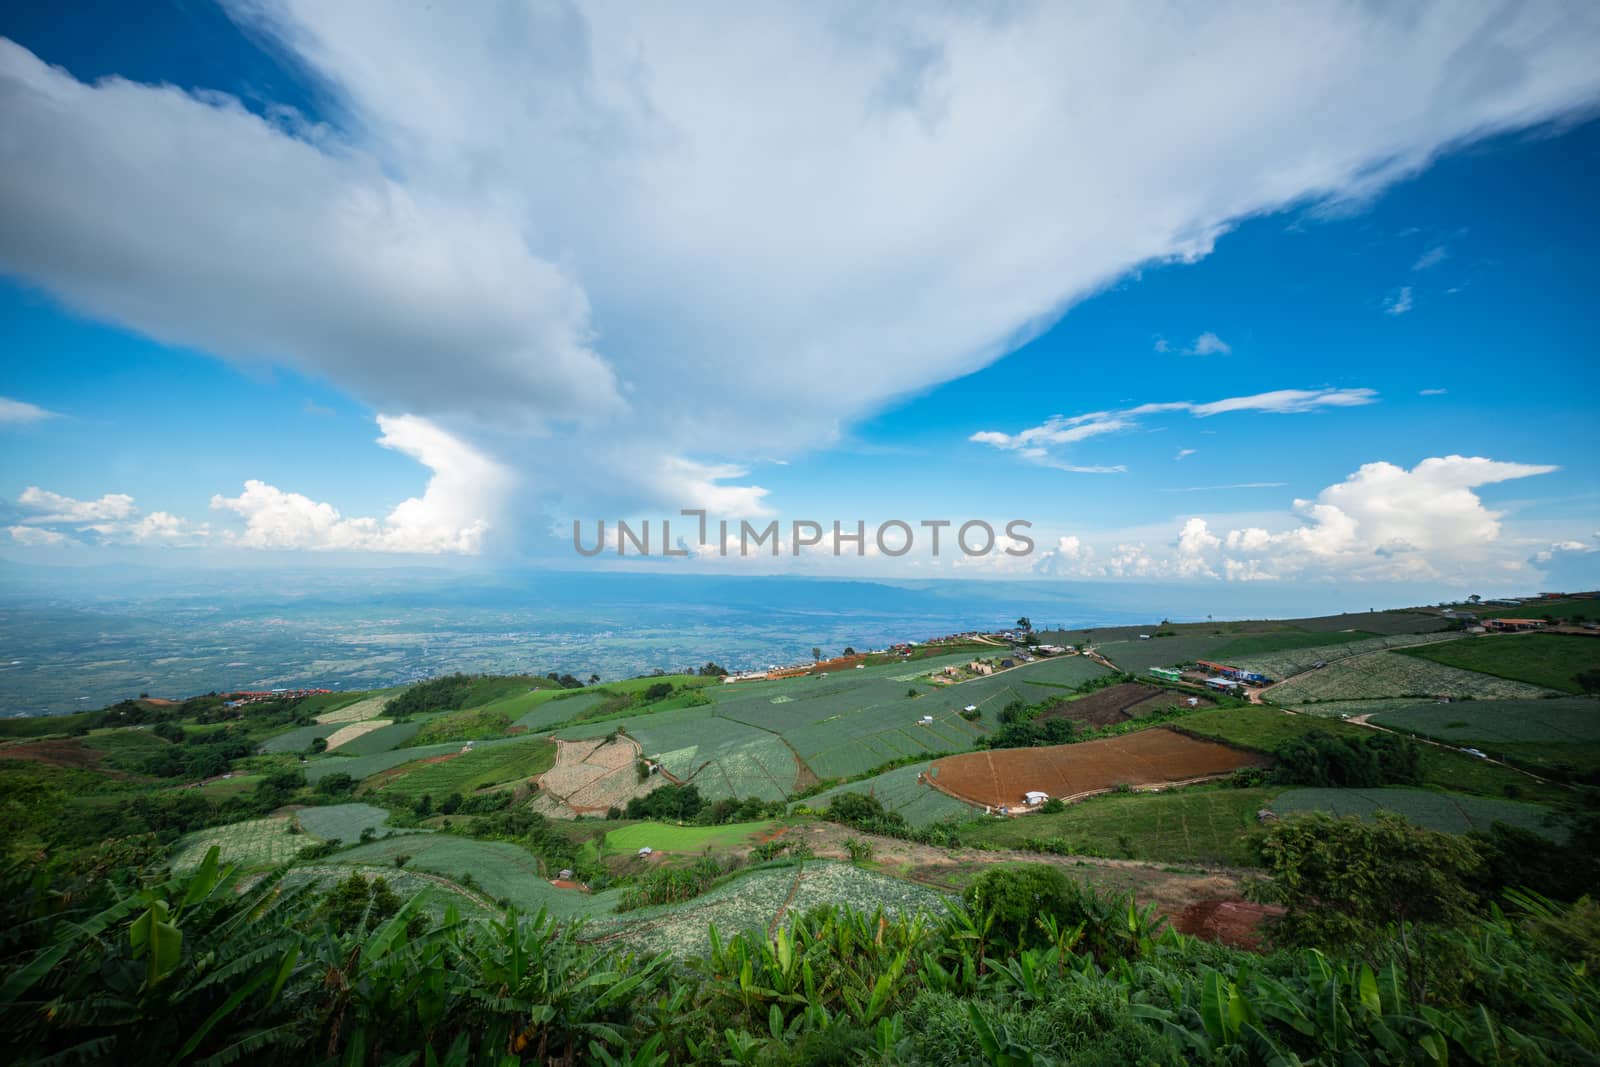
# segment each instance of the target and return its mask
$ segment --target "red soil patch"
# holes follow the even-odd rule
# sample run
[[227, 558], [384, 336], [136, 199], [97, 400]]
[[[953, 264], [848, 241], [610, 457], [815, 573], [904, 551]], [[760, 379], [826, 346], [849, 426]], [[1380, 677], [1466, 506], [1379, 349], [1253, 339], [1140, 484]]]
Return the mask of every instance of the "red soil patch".
[[783, 835], [788, 831], [789, 827], [779, 827], [768, 832], [762, 833], [755, 835], [753, 839], [756, 844], [763, 844], [769, 842]]
[[582, 891], [584, 887], [580, 883], [570, 880], [556, 879], [549, 882], [555, 888], [561, 889]]
[[18, 759], [77, 769], [100, 770], [104, 757], [102, 753], [71, 739], [56, 739], [13, 745], [0, 746], [0, 759]]
[[1282, 914], [1284, 909], [1277, 906], [1256, 904], [1240, 900], [1207, 900], [1189, 906], [1174, 918], [1173, 926], [1181, 933], [1223, 943], [1235, 948], [1255, 951], [1261, 948], [1264, 938], [1264, 928], [1268, 920]]
[[[1189, 695], [1141, 683], [1123, 683], [1100, 690], [1086, 696], [1052, 705], [1040, 714], [1039, 719], [1064, 719], [1090, 726], [1103, 726], [1117, 723], [1172, 706], [1185, 706]], [[1212, 707], [1215, 703], [1203, 697], [1197, 697], [1200, 707]]]
[[1053, 797], [1069, 800], [1108, 790], [1117, 785], [1142, 786], [1186, 782], [1224, 775], [1243, 767], [1268, 765], [1268, 757], [1243, 752], [1218, 743], [1196, 740], [1160, 726], [1118, 737], [1066, 745], [973, 752], [937, 760], [932, 765], [931, 785], [949, 794], [973, 804], [1021, 806], [1026, 791], [1043, 791]]

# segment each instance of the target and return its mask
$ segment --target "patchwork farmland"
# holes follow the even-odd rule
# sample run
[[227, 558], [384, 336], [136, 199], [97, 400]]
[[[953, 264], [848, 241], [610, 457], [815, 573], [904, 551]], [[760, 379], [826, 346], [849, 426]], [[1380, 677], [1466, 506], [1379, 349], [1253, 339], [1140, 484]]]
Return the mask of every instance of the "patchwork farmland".
[[1446, 696], [1454, 698], [1495, 699], [1539, 698], [1551, 690], [1528, 683], [1499, 678], [1434, 662], [1387, 649], [1341, 660], [1290, 679], [1265, 691], [1275, 703], [1293, 706], [1325, 700], [1339, 700]]
[[[1116, 889], [1182, 882], [1165, 900], [1237, 896], [1236, 866], [1262, 862], [1250, 846], [1264, 810], [1292, 820], [1314, 810], [1343, 816], [1395, 810], [1418, 825], [1460, 834], [1501, 822], [1535, 832], [1559, 849], [1575, 791], [1567, 785], [1600, 767], [1600, 703], [1430, 658], [1438, 650], [1478, 647], [1429, 615], [1386, 616], [1172, 628], [1175, 635], [1140, 640], [1136, 629], [1098, 647], [1123, 672], [1211, 657], [1287, 679], [1256, 705], [1120, 674], [1089, 656], [1068, 654], [982, 675], [971, 663], [1011, 658], [995, 645], [924, 651], [780, 679], [736, 683], [679, 674], [560, 689], [542, 678], [448, 678], [408, 688], [321, 698], [246, 736], [255, 750], [226, 777], [153, 785], [140, 775], [186, 743], [240, 735], [249, 722], [183, 722], [184, 735], [95, 727], [88, 736], [18, 740], [5, 748], [56, 774], [117, 775], [116, 790], [152, 790], [180, 805], [245, 805], [252, 818], [183, 835], [170, 857], [180, 870], [192, 869], [212, 845], [253, 875], [288, 863], [294, 884], [328, 888], [352, 872], [385, 879], [437, 921], [452, 907], [490, 917], [507, 905], [585, 922], [584, 938], [638, 950], [699, 951], [707, 928], [770, 932], [797, 910], [841, 901], [905, 912], [932, 908], [993, 865], [1048, 856], [1073, 877]], [[1275, 778], [1273, 751], [1316, 730], [1358, 742], [1377, 735], [1373, 726], [1487, 751], [1511, 767], [1435, 745], [1418, 745], [1421, 785], [1316, 790]], [[984, 812], [1005, 804], [1021, 815], [1027, 789], [1072, 801], [1065, 809], [1002, 820]], [[625, 893], [637, 899], [658, 875], [682, 899], [618, 912]], [[1118, 735], [1051, 746], [1041, 742], [1108, 729]], [[1479, 698], [1435, 704], [1436, 692]], [[1243, 768], [1265, 772], [1215, 783]], [[839, 803], [853, 793], [873, 803]]]

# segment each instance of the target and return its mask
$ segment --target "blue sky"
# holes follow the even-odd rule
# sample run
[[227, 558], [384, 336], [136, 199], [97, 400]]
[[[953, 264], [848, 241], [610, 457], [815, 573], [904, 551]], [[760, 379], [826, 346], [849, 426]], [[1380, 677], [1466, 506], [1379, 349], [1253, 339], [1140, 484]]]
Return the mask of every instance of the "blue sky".
[[572, 519], [661, 516], [689, 506], [752, 521], [934, 519], [1032, 520], [1037, 551], [1027, 557], [740, 560], [694, 559], [679, 566], [811, 573], [1408, 583], [1510, 587], [1600, 585], [1600, 484], [1591, 414], [1596, 383], [1592, 179], [1600, 150], [1595, 12], [1553, 4], [1498, 22], [1469, 5], [1439, 5], [1404, 23], [1353, 8], [1310, 13], [1188, 12], [1193, 26], [1118, 27], [1127, 12], [1026, 10], [992, 24], [924, 11], [723, 12], [714, 60], [672, 20], [556, 5], [456, 10], [169, 3], [131, 16], [126, 5], [15, 5], [0, 16], [0, 120], [18, 132], [0, 160], [0, 212], [25, 223], [0, 234], [0, 491], [5, 559], [36, 562], [356, 557], [577, 565], [566, 530]]

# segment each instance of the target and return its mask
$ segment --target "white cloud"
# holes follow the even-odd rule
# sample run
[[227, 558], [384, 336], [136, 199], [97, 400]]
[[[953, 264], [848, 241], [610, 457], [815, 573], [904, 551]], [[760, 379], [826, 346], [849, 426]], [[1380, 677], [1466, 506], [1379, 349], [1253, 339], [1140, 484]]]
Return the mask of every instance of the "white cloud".
[[1551, 563], [1561, 556], [1584, 555], [1600, 552], [1600, 531], [1598, 531], [1587, 541], [1571, 539], [1553, 543], [1536, 553], [1531, 562], [1542, 565]]
[[[13, 540], [28, 545], [56, 545], [86, 541], [108, 544], [193, 544], [205, 541], [210, 531], [162, 510], [141, 515], [133, 496], [111, 492], [95, 500], [83, 501], [30, 485], [16, 500], [17, 508], [25, 513], [21, 525], [10, 528]], [[19, 531], [33, 530], [30, 536]]]
[[1213, 332], [1207, 331], [1196, 338], [1192, 345], [1185, 349], [1185, 354], [1194, 355], [1231, 354], [1232, 347]]
[[379, 416], [380, 445], [406, 454], [434, 472], [423, 495], [400, 502], [385, 519], [343, 517], [333, 505], [250, 479], [238, 497], [212, 496], [211, 508], [235, 513], [245, 520], [245, 530], [230, 539], [238, 546], [257, 549], [332, 550], [432, 554], [477, 554], [483, 550], [484, 540], [513, 480], [508, 470], [425, 419], [412, 416]]
[[1431, 247], [1424, 252], [1413, 265], [1412, 271], [1423, 271], [1439, 264], [1449, 257], [1448, 248], [1442, 244]]
[[[1502, 513], [1489, 509], [1474, 490], [1486, 485], [1549, 473], [1558, 468], [1454, 455], [1425, 459], [1409, 470], [1386, 462], [1369, 463], [1312, 499], [1293, 501], [1301, 523], [1273, 530], [1261, 525], [1239, 526], [1218, 534], [1208, 518], [1194, 515], [1181, 522], [1170, 555], [1151, 554], [1144, 543], [1121, 538], [1109, 554], [1099, 557], [1077, 537], [1071, 538], [1072, 552], [1065, 551], [1066, 538], [1038, 561], [1039, 573], [1088, 577], [1220, 578], [1233, 581], [1299, 578], [1363, 581], [1474, 580], [1487, 570], [1523, 572], [1526, 541], [1503, 535]], [[1530, 563], [1545, 564], [1563, 553], [1595, 552], [1600, 541], [1565, 540], [1539, 551]]]
[[[1100, 411], [1069, 417], [1056, 414], [1041, 424], [1013, 434], [997, 431], [979, 431], [968, 436], [969, 441], [1012, 452], [1035, 464], [1069, 472], [1124, 473], [1126, 466], [1081, 466], [1064, 461], [1052, 449], [1074, 444], [1094, 437], [1137, 429], [1143, 418], [1154, 415], [1186, 413], [1198, 418], [1238, 412], [1255, 412], [1279, 414], [1300, 414], [1328, 407], [1341, 408], [1375, 403], [1378, 393], [1370, 388], [1326, 388], [1315, 390], [1281, 390], [1202, 403], [1186, 401], [1154, 402], [1115, 412]], [[1193, 453], [1193, 449], [1180, 451], [1176, 458]]]
[[23, 519], [26, 523], [43, 525], [76, 524], [126, 519], [137, 513], [134, 498], [125, 494], [106, 494], [96, 500], [82, 501], [29, 485], [16, 501], [23, 509], [35, 513]]
[[[1504, 7], [1444, 2], [1398, 11], [1367, 5], [1193, 5], [1154, 21], [1130, 5], [1035, 5], [976, 11], [953, 5], [729, 7], [709, 27], [668, 7], [324, 4], [308, 0], [235, 0], [234, 13], [316, 79], [338, 128], [255, 116], [228, 98], [111, 79], [88, 86], [5, 42], [0, 60], [0, 271], [40, 286], [82, 313], [233, 360], [275, 360], [329, 380], [379, 410], [473, 419], [475, 444], [519, 465], [539, 489], [579, 497], [613, 484], [667, 498], [680, 472], [636, 457], [784, 455], [836, 441], [840, 427], [889, 401], [981, 367], [1032, 336], [1081, 298], [1143, 263], [1198, 260], [1237, 220], [1288, 206], [1369, 196], [1454, 145], [1576, 112], [1600, 92], [1600, 9], [1581, 3]], [[588, 438], [550, 426], [576, 417], [602, 423], [619, 446], [593, 454]]]
[[1412, 287], [1406, 286], [1400, 288], [1393, 294], [1385, 299], [1383, 306], [1384, 313], [1390, 316], [1400, 316], [1412, 310], [1413, 306]]
[[24, 425], [59, 417], [57, 413], [27, 402], [0, 396], [0, 427]]
[[1186, 406], [1184, 410], [1189, 410], [1199, 418], [1234, 412], [1249, 411], [1278, 414], [1294, 414], [1308, 412], [1327, 407], [1340, 408], [1362, 406], [1376, 402], [1377, 392], [1369, 388], [1327, 388], [1314, 390], [1286, 389]]
[[1427, 388], [1419, 391], [1419, 396], [1436, 396], [1445, 395], [1449, 392], [1447, 388]]
[[1173, 349], [1171, 343], [1164, 338], [1158, 336], [1155, 341], [1153, 346], [1153, 350], [1158, 353], [1170, 353]]
[[8, 532], [14, 542], [21, 545], [34, 547], [41, 546], [53, 546], [63, 544], [67, 539], [65, 535], [55, 531], [34, 527], [16, 525], [8, 527]]
[[1176, 453], [1173, 460], [1181, 460], [1190, 455], [1195, 454], [1197, 450], [1192, 448], [1180, 448]]

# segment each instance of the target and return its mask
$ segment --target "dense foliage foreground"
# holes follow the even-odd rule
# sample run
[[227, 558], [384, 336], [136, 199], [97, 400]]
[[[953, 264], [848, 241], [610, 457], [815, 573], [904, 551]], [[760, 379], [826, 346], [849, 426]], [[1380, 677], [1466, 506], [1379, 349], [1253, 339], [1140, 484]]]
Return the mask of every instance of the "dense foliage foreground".
[[1587, 898], [1561, 906], [1522, 893], [1456, 922], [1349, 931], [1341, 946], [1250, 955], [1172, 933], [1130, 900], [1096, 896], [1047, 866], [994, 867], [945, 916], [904, 919], [832, 909], [799, 916], [772, 935], [715, 936], [704, 958], [643, 957], [538, 914], [486, 921], [428, 912], [421, 897], [401, 902], [380, 882], [353, 876], [333, 892], [277, 874], [249, 879], [219, 865], [215, 849], [197, 871], [180, 878], [155, 875], [118, 886], [125, 866], [50, 873], [20, 864], [5, 871], [0, 1011], [12, 1062], [454, 1064], [568, 1063], [1291, 1064], [1600, 1063], [1600, 910]]

